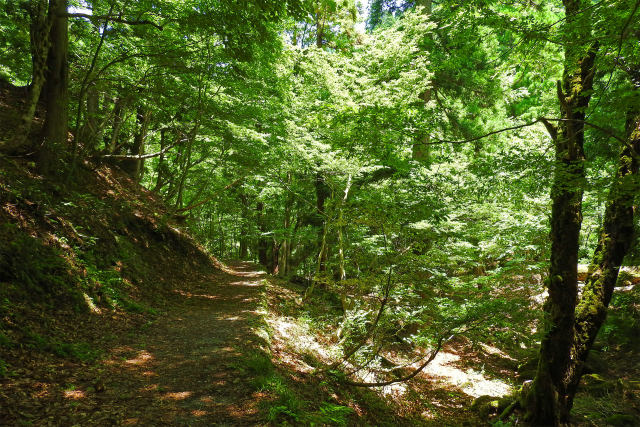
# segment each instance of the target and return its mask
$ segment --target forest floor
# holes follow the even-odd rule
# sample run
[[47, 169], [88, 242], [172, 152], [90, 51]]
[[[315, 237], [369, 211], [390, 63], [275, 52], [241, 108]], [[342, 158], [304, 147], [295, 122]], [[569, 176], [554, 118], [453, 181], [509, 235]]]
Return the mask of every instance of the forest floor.
[[251, 263], [237, 263], [226, 271], [214, 271], [196, 278], [193, 282], [176, 286], [163, 314], [154, 321], [141, 324], [114, 340], [99, 362], [84, 365], [58, 359], [36, 357], [28, 361], [9, 378], [2, 381], [0, 424], [35, 425], [254, 425], [260, 423], [259, 404], [267, 396], [252, 388], [242, 361], [266, 351], [266, 341], [257, 334], [260, 329], [259, 307], [264, 288], [261, 283], [261, 275]]

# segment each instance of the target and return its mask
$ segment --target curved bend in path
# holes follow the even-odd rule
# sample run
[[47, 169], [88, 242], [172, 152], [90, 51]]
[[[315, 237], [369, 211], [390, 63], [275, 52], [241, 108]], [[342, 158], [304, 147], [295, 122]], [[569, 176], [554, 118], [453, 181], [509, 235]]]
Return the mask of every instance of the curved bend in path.
[[254, 264], [237, 262], [228, 273], [221, 272], [203, 281], [175, 290], [177, 300], [165, 316], [161, 316], [155, 323], [129, 338], [128, 343], [114, 349], [102, 372], [104, 389], [101, 394], [101, 412], [108, 417], [102, 420], [105, 424], [134, 425], [254, 425], [259, 422], [259, 394], [251, 388], [251, 379], [243, 368], [243, 359], [264, 350], [266, 343], [256, 332], [261, 327], [262, 317], [258, 312], [263, 293], [262, 274]]

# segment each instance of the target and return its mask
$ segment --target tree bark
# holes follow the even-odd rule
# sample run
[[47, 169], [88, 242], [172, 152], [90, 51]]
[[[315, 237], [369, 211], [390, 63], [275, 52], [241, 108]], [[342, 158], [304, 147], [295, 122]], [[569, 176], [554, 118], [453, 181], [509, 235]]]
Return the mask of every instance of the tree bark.
[[114, 102], [112, 130], [109, 142], [106, 148], [107, 153], [112, 154], [116, 154], [119, 146], [118, 142], [121, 128], [124, 121], [125, 112], [126, 106], [126, 100], [121, 97], [117, 97]]
[[[150, 119], [149, 111], [143, 107], [139, 107], [137, 113], [136, 118], [138, 126], [138, 129], [134, 137], [134, 141], [130, 151], [132, 155], [140, 155], [144, 154], [144, 144], [148, 131]], [[132, 178], [138, 182], [140, 182], [142, 178], [144, 163], [144, 159], [128, 159], [123, 162], [122, 167]]]
[[101, 138], [102, 127], [99, 118], [99, 93], [95, 82], [90, 84], [87, 90], [86, 106], [87, 118], [81, 132], [82, 140], [88, 152], [95, 153], [97, 149], [98, 142]]
[[24, 111], [20, 118], [20, 121], [13, 136], [9, 142], [0, 148], [5, 152], [14, 152], [21, 149], [27, 144], [34, 116], [41, 93], [45, 83], [45, 75], [47, 60], [51, 43], [51, 38], [52, 14], [48, 13], [48, 0], [31, 1], [29, 10], [30, 18], [30, 36], [32, 63], [32, 78], [29, 93]]
[[589, 103], [593, 85], [594, 67], [597, 47], [592, 45], [584, 55], [584, 49], [590, 38], [590, 22], [588, 14], [583, 11], [583, 0], [564, 0], [567, 23], [565, 53], [565, 68], [562, 83], [558, 82], [558, 98], [561, 108], [561, 117], [567, 121], [561, 121], [557, 129], [551, 130], [556, 152], [554, 178], [551, 193], [552, 205], [550, 238], [551, 242], [551, 259], [549, 276], [546, 282], [549, 295], [545, 304], [544, 335], [541, 345], [539, 362], [535, 379], [525, 398], [526, 419], [533, 425], [557, 426], [568, 421], [570, 402], [566, 378], [572, 364], [571, 353], [574, 341], [575, 310], [578, 296], [577, 273], [579, 238], [582, 216], [581, 208], [585, 177], [583, 144], [585, 111]]
[[323, 227], [318, 232], [318, 244], [320, 248], [317, 268], [318, 273], [326, 271], [327, 266], [326, 266], [328, 255], [328, 250], [326, 246], [326, 238], [328, 223], [325, 211], [325, 202], [330, 193], [328, 188], [321, 173], [319, 171], [316, 176], [315, 187], [316, 185], [317, 209], [317, 214], [322, 217]]
[[239, 248], [239, 258], [243, 260], [248, 258], [248, 239], [249, 231], [248, 227], [249, 221], [248, 214], [249, 216], [249, 203], [246, 194], [241, 193], [239, 198], [241, 202], [241, 223], [240, 227]]
[[177, 193], [175, 207], [180, 210], [183, 206], [184, 190], [188, 173], [193, 165], [191, 161], [194, 142], [199, 128], [199, 122], [197, 121], [194, 125], [187, 138], [186, 144], [184, 148], [181, 146], [179, 161], [180, 174], [176, 189]]
[[257, 246], [258, 260], [260, 264], [266, 267], [269, 267], [267, 251], [268, 247], [268, 242], [264, 235], [266, 232], [266, 225], [264, 215], [264, 203], [260, 201], [256, 204], [257, 219], [257, 223], [260, 234], [258, 238]]
[[279, 262], [280, 258], [279, 256], [280, 250], [280, 244], [273, 237], [270, 241], [270, 256], [268, 260], [268, 271], [274, 275], [278, 275], [280, 270]]
[[65, 152], [65, 146], [67, 142], [68, 130], [68, 33], [67, 0], [49, 0], [49, 12], [52, 22], [50, 33], [51, 44], [47, 58], [47, 69], [45, 75], [45, 84], [41, 96], [46, 106], [46, 113], [43, 130], [43, 145], [39, 151], [38, 158], [39, 169], [44, 173], [51, 173], [57, 169], [61, 153]]
[[594, 255], [576, 312], [574, 333], [575, 338], [571, 354], [572, 364], [568, 372], [568, 405], [570, 409], [582, 375], [584, 365], [594, 341], [606, 317], [607, 308], [611, 300], [622, 262], [632, 245], [635, 236], [634, 217], [634, 199], [639, 189], [637, 172], [639, 163], [633, 152], [640, 153], [640, 113], [629, 117], [627, 128], [629, 144], [624, 146], [620, 154], [617, 172], [610, 190], [602, 228]]
[[163, 128], [160, 132], [160, 146], [162, 154], [160, 155], [158, 160], [158, 164], [156, 168], [157, 172], [155, 187], [151, 190], [155, 193], [158, 193], [160, 190], [166, 183], [164, 178], [165, 170], [168, 167], [165, 163], [165, 158], [163, 150], [165, 149], [166, 145], [166, 137], [167, 129]]
[[338, 251], [339, 259], [340, 279], [341, 281], [346, 279], [345, 259], [344, 254], [344, 223], [343, 214], [344, 206], [347, 201], [352, 182], [352, 178], [351, 174], [349, 174], [346, 186], [339, 210], [338, 223]]
[[[285, 201], [284, 212], [283, 228], [285, 231], [279, 250], [279, 275], [284, 276], [290, 273], [290, 262], [292, 238], [292, 208], [294, 201], [294, 196], [290, 191]], [[291, 172], [288, 172], [287, 177], [287, 185], [290, 187], [292, 183], [292, 176]]]

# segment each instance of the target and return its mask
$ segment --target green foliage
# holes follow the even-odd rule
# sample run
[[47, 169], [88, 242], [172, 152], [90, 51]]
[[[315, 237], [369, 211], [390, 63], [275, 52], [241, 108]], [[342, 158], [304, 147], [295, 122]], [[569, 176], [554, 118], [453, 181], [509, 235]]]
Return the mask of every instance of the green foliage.
[[1, 331], [0, 332], [0, 347], [8, 348], [12, 346], [13, 344], [12, 340], [8, 337]]
[[19, 286], [22, 291], [29, 294], [34, 298], [50, 304], [56, 301], [71, 300], [76, 306], [80, 299], [76, 281], [71, 274], [71, 268], [62, 252], [54, 247], [43, 244], [42, 240], [32, 237], [10, 224], [2, 224], [0, 231], [0, 281], [7, 282], [12, 282]]
[[326, 402], [323, 402], [320, 407], [317, 415], [310, 417], [311, 422], [320, 425], [348, 426], [348, 417], [355, 412], [352, 408], [345, 406], [338, 405]]
[[351, 408], [327, 402], [321, 402], [317, 410], [311, 408], [312, 402], [303, 400], [282, 375], [276, 371], [268, 355], [259, 353], [249, 356], [241, 361], [239, 368], [251, 376], [252, 385], [258, 391], [271, 394], [273, 399], [263, 404], [263, 408], [267, 422], [284, 425], [300, 423], [306, 425], [333, 425], [346, 426], [348, 417], [354, 412]]
[[638, 342], [637, 337], [640, 330], [640, 303], [640, 290], [636, 285], [632, 290], [624, 292], [616, 292], [613, 296], [607, 318], [599, 333], [599, 339], [606, 343], [607, 347], [612, 347], [619, 346], [627, 348], [638, 348]]
[[268, 380], [274, 373], [274, 367], [269, 355], [259, 353], [258, 354], [254, 354], [245, 359], [243, 359], [241, 367], [251, 373], [254, 381], [256, 389], [260, 389], [264, 387]]
[[28, 6], [25, 2], [11, 1], [5, 1], [0, 6], [0, 80], [7, 79], [12, 83], [18, 85], [24, 85], [30, 81], [30, 73], [31, 69], [30, 56]]
[[86, 272], [86, 276], [84, 279], [86, 287], [93, 292], [101, 294], [108, 305], [112, 308], [120, 308], [128, 312], [135, 313], [142, 313], [157, 314], [157, 311], [152, 308], [143, 305], [131, 299], [125, 294], [126, 288], [131, 287], [123, 279], [120, 272], [114, 269], [103, 270], [98, 268], [90, 262], [80, 262]]
[[274, 423], [291, 422], [298, 422], [303, 414], [304, 402], [290, 388], [281, 375], [276, 372], [270, 357], [266, 354], [258, 353], [243, 359], [240, 368], [250, 374], [253, 387], [258, 391], [270, 393], [274, 396], [274, 400], [264, 403], [264, 409], [267, 420]]
[[101, 355], [101, 351], [92, 348], [89, 344], [82, 342], [77, 343], [60, 341], [56, 338], [44, 336], [30, 331], [25, 331], [27, 345], [37, 350], [49, 352], [59, 357], [72, 359], [83, 362], [90, 362], [98, 359]]
[[[273, 274], [299, 275], [318, 286], [304, 310], [307, 322], [316, 329], [340, 327], [343, 350], [367, 342], [354, 357], [361, 362], [383, 363], [377, 354], [395, 344], [428, 347], [455, 333], [508, 346], [532, 346], [539, 337], [529, 332], [542, 310], [531, 310], [532, 298], [540, 296], [549, 256], [549, 193], [553, 174], [566, 181], [553, 153], [552, 128], [523, 124], [559, 114], [557, 83], [562, 77], [568, 57], [584, 54], [586, 47], [574, 41], [588, 19], [593, 22], [593, 36], [600, 43], [591, 105], [584, 113], [590, 125], [585, 131], [586, 180], [562, 184], [584, 187], [582, 234], [578, 258], [589, 261], [595, 246], [612, 175], [628, 118], [640, 105], [638, 86], [637, 4], [630, 0], [592, 3], [587, 13], [565, 19], [559, 2], [432, 2], [429, 13], [415, 7], [423, 2], [370, 0], [369, 17], [360, 17], [354, 0], [252, 0], [241, 4], [228, 0], [114, 2], [99, 0], [83, 3], [95, 17], [109, 14], [123, 19], [71, 19], [69, 25], [70, 112], [75, 155], [163, 153], [139, 163], [142, 176], [133, 176], [174, 208], [158, 221], [164, 231], [178, 218], [218, 257], [260, 259]], [[83, 236], [84, 244], [71, 256], [11, 227], [0, 228], [0, 279], [43, 301], [66, 298], [82, 306], [82, 292], [129, 312], [154, 312], [131, 299], [126, 278], [148, 277], [151, 264], [122, 232], [109, 253], [94, 252], [98, 237]], [[8, 1], [0, 5], [0, 78], [20, 85], [31, 81], [29, 2]], [[255, 388], [273, 392], [277, 399], [269, 412], [269, 421], [309, 422], [307, 407], [289, 388], [265, 355], [247, 360], [244, 368], [256, 378]], [[601, 338], [610, 344], [631, 345], [638, 328], [638, 294], [634, 291], [615, 296]], [[314, 414], [316, 424], [342, 424], [350, 410], [325, 404]], [[91, 205], [104, 209], [108, 202], [74, 193], [58, 207], [61, 212]], [[69, 355], [83, 350], [33, 338], [34, 343]], [[136, 219], [123, 215], [118, 224], [123, 230], [137, 226]], [[10, 189], [5, 199], [24, 201], [26, 195]], [[356, 29], [358, 18], [367, 22], [367, 34]], [[164, 245], [165, 233], [160, 232], [151, 244]], [[44, 222], [58, 226], [55, 215], [44, 215]], [[133, 25], [123, 22], [132, 17], [149, 25]], [[130, 166], [112, 157], [113, 165]], [[73, 245], [58, 235], [61, 245]], [[71, 277], [82, 270], [80, 281]]]
[[8, 370], [9, 366], [4, 360], [0, 358], [0, 378], [4, 378], [8, 373], [9, 372]]

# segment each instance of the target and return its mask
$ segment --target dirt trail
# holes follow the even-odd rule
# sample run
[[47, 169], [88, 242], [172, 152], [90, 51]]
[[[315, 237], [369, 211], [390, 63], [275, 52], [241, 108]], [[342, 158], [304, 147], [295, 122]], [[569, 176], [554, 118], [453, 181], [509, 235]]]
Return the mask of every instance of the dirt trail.
[[176, 290], [176, 303], [170, 305], [166, 314], [113, 350], [102, 366], [92, 397], [99, 403], [94, 414], [90, 418], [92, 423], [127, 425], [254, 425], [259, 422], [258, 405], [261, 396], [251, 389], [250, 380], [242, 368], [242, 361], [244, 357], [263, 350], [266, 344], [257, 334], [262, 321], [258, 311], [263, 291], [262, 274], [254, 264], [237, 262], [227, 273], [220, 272], [198, 283]]

